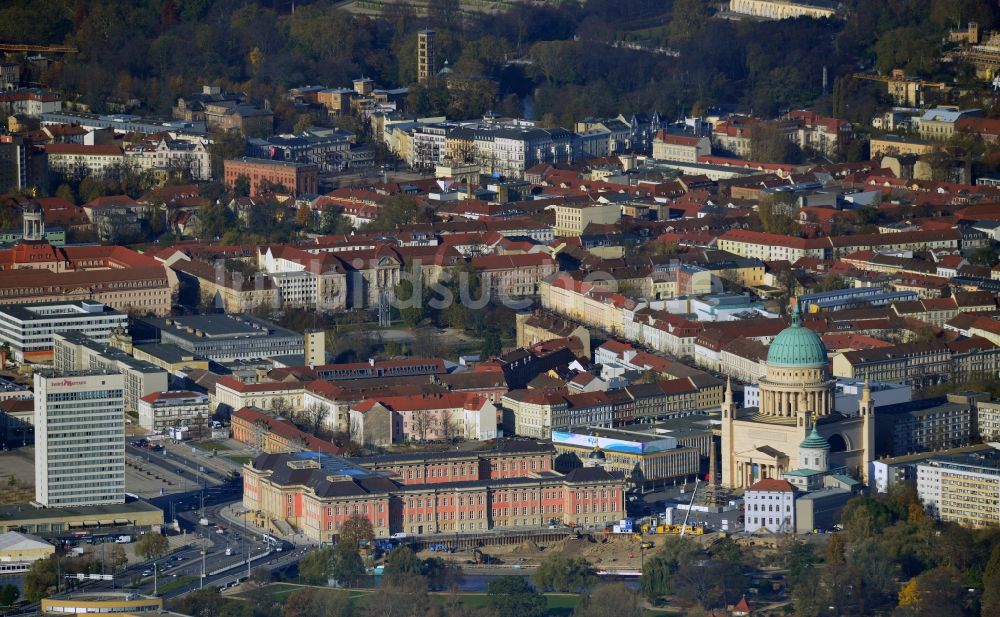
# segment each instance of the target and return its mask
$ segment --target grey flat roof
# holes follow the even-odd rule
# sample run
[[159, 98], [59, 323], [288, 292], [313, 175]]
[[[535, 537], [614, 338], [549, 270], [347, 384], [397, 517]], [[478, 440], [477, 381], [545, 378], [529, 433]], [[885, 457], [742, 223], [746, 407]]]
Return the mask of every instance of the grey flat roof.
[[571, 427], [566, 432], [577, 434], [584, 435], [644, 443], [652, 442], [670, 437], [676, 437], [671, 434], [659, 434], [651, 432], [641, 431], [632, 431], [620, 429], [586, 426], [584, 427]]
[[46, 378], [71, 377], [80, 377], [106, 375], [121, 375], [119, 371], [100, 369], [72, 370], [73, 371], [61, 371], [53, 369], [44, 368], [34, 371], [38, 374]]
[[361, 457], [352, 457], [350, 460], [360, 465], [371, 464], [390, 464], [394, 463], [419, 462], [425, 460], [430, 460], [456, 458], [476, 458], [494, 455], [508, 455], [520, 453], [554, 452], [552, 443], [523, 440], [514, 440], [506, 439], [499, 442], [496, 449], [473, 451], [461, 451], [413, 452], [376, 455]]
[[241, 157], [237, 159], [233, 159], [241, 162], [272, 165], [297, 168], [304, 167], [309, 167], [313, 166], [312, 164], [266, 159], [250, 157]]
[[983, 450], [957, 453], [946, 453], [940, 452], [936, 453], [930, 457], [928, 462], [935, 462], [948, 465], [958, 465], [982, 468], [985, 469], [1000, 469], [1000, 451], [992, 448]]
[[147, 502], [140, 500], [135, 500], [120, 504], [107, 504], [88, 506], [49, 508], [37, 507], [30, 504], [20, 504], [0, 505], [0, 521], [19, 520], [37, 520], [63, 517], [72, 518], [84, 517], [98, 519], [106, 519], [110, 517], [122, 518], [122, 515], [139, 512], [163, 512], [160, 509]]
[[[233, 339], [251, 337], [302, 337], [302, 335], [279, 326], [271, 322], [247, 315], [234, 315], [212, 314], [165, 318], [151, 318], [144, 321], [161, 331], [190, 342]], [[198, 336], [196, 332], [203, 332], [205, 336]], [[195, 332], [189, 332], [186, 328], [192, 328]]]
[[796, 499], [800, 501], [803, 500], [814, 501], [834, 498], [837, 497], [848, 497], [853, 494], [850, 490], [841, 488], [829, 487], [803, 493], [801, 493]]
[[966, 411], [974, 408], [974, 404], [967, 404], [951, 402], [945, 397], [934, 397], [927, 399], [921, 399], [878, 407], [878, 411], [876, 415], [888, 415], [907, 414], [915, 416], [922, 415], [929, 413], [952, 411]]
[[185, 350], [173, 344], [153, 343], [145, 344], [135, 345], [134, 348], [164, 361], [172, 363], [184, 362], [188, 357], [194, 361], [207, 361], [208, 359]]
[[149, 373], [162, 372], [162, 369], [148, 362], [136, 359], [123, 351], [105, 344], [96, 341], [79, 332], [61, 332], [55, 334], [64, 338], [72, 343], [84, 346], [106, 357], [125, 364], [133, 370], [145, 373]]
[[[68, 319], [91, 318], [97, 315], [104, 316], [110, 316], [119, 315], [124, 317], [127, 315], [101, 303], [88, 300], [42, 302], [13, 305], [0, 305], [0, 312], [22, 321], [45, 320], [58, 317]], [[45, 315], [34, 312], [33, 308], [55, 307], [56, 306], [74, 306], [81, 309], [81, 312], [61, 313]], [[102, 311], [90, 312], [86, 307], [102, 306]]]

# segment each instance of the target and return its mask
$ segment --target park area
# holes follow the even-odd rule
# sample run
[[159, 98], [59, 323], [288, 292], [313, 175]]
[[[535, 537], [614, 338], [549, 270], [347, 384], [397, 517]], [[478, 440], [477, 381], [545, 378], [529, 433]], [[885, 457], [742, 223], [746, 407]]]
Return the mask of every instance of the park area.
[[[263, 598], [281, 607], [281, 617], [334, 617], [338, 612], [314, 613], [309, 606], [314, 604], [329, 607], [342, 607], [350, 604], [353, 610], [352, 614], [411, 615], [409, 606], [415, 602], [419, 604], [421, 598], [403, 594], [398, 598], [405, 605], [399, 607], [403, 612], [394, 611], [392, 605], [397, 598], [393, 592], [386, 593], [381, 589], [346, 590], [286, 583], [275, 583], [264, 587], [237, 591], [224, 597], [224, 602], [257, 603]], [[490, 615], [491, 599], [489, 593], [444, 591], [428, 593], [428, 599], [433, 608], [426, 614], [433, 615], [434, 608], [441, 609], [443, 615]], [[567, 616], [573, 615], [583, 596], [575, 594], [559, 593], [541, 594], [544, 599], [544, 612], [539, 614], [546, 617]], [[657, 615], [680, 614], [661, 609], [644, 609], [643, 615]], [[515, 607], [513, 611], [499, 613], [505, 617], [521, 615]]]

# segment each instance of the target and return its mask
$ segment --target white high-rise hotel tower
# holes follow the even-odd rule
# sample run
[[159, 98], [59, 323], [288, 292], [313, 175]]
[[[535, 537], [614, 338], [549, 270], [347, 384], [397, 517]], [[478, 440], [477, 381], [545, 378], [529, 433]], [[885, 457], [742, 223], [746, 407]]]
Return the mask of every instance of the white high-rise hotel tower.
[[125, 502], [124, 459], [125, 440], [123, 401], [124, 379], [121, 374], [108, 371], [77, 371], [61, 372], [42, 370], [34, 374], [35, 410], [35, 441], [36, 445], [35, 472], [36, 502], [45, 507], [63, 507], [120, 503]]

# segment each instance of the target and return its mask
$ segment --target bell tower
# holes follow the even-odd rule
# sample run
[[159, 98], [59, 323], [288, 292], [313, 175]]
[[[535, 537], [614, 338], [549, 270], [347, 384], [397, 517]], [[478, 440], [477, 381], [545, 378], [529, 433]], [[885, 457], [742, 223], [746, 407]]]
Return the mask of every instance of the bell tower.
[[869, 470], [868, 463], [874, 459], [875, 451], [874, 453], [875, 407], [874, 402], [871, 396], [871, 391], [868, 379], [866, 378], [863, 389], [861, 398], [859, 402], [859, 414], [863, 420], [862, 429], [862, 457], [860, 474], [861, 478], [865, 485], [869, 485]]
[[722, 455], [722, 485], [731, 488], [736, 486], [734, 439], [734, 422], [735, 408], [731, 383], [731, 379], [727, 377], [726, 389], [721, 409], [722, 431], [721, 435]]

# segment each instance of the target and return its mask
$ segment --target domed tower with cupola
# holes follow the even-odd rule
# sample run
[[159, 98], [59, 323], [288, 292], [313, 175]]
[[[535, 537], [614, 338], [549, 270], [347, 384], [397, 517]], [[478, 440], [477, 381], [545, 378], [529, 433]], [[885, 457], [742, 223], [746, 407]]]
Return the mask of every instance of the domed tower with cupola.
[[813, 424], [810, 433], [799, 445], [799, 469], [823, 472], [829, 471], [829, 463], [830, 445], [827, 439], [820, 435], [815, 424]]
[[797, 301], [793, 309], [791, 326], [781, 331], [773, 340], [768, 350], [764, 377], [759, 380], [760, 392], [760, 415], [767, 418], [805, 426], [806, 419], [801, 417], [800, 410], [806, 410], [822, 417], [831, 414], [834, 406], [832, 396], [834, 381], [829, 377], [827, 351], [825, 345], [816, 333], [802, 325], [800, 310]]

